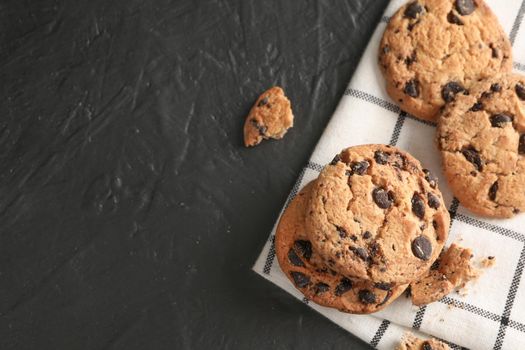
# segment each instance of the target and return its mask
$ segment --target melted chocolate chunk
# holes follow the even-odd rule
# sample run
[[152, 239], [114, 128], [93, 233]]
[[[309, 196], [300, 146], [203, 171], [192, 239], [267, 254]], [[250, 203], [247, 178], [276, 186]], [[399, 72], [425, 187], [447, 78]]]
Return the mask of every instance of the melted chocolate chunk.
[[433, 349], [429, 342], [425, 341], [422, 346], [422, 350], [433, 350]]
[[452, 81], [443, 86], [442, 91], [442, 97], [446, 103], [452, 102], [457, 94], [465, 91], [465, 89], [460, 83]]
[[251, 119], [251, 122], [254, 127], [258, 130], [260, 135], [264, 137], [267, 131], [267, 127], [261, 124], [260, 125], [256, 119]]
[[494, 46], [495, 45], [491, 43], [489, 46], [491, 50], [492, 54], [492, 58], [496, 59], [499, 58], [499, 50]]
[[337, 154], [330, 163], [330, 165], [335, 165], [339, 162], [341, 161], [341, 157], [340, 154]]
[[489, 194], [488, 192], [489, 198], [490, 200], [495, 201], [496, 199], [497, 192], [499, 188], [499, 186], [498, 181], [497, 181], [493, 183], [489, 189]]
[[304, 259], [309, 260], [311, 260], [310, 259], [312, 255], [312, 246], [310, 242], [311, 241], [303, 240], [298, 240], [294, 242], [294, 249], [301, 254]]
[[424, 236], [417, 236], [412, 242], [412, 251], [414, 255], [418, 258], [422, 260], [426, 260], [430, 259], [432, 252], [432, 246], [430, 241]]
[[502, 89], [500, 84], [496, 83], [495, 83], [493, 84], [492, 84], [490, 89], [491, 89], [492, 92], [501, 92]]
[[428, 169], [423, 169], [424, 175], [425, 173], [425, 178], [426, 180], [433, 189], [435, 189], [436, 188], [438, 179]]
[[310, 277], [300, 272], [295, 271], [291, 271], [290, 274], [293, 280], [295, 285], [299, 288], [304, 288], [310, 284]]
[[407, 66], [411, 66], [413, 63], [417, 61], [417, 55], [416, 51], [413, 51], [411, 55], [412, 56], [407, 56], [405, 59], [405, 63]]
[[358, 257], [365, 261], [367, 261], [369, 257], [367, 252], [364, 248], [358, 247], [351, 247], [353, 246], [349, 247], [349, 250], [353, 251]]
[[462, 150], [462, 153], [467, 160], [475, 166], [476, 170], [481, 171], [482, 171], [483, 167], [483, 164], [479, 152], [471, 146]]
[[322, 294], [328, 291], [329, 289], [329, 285], [325, 283], [321, 282], [318, 282], [314, 287], [315, 294], [318, 295]]
[[513, 116], [511, 116], [504, 114], [497, 114], [490, 117], [490, 120], [492, 127], [502, 128], [508, 123], [512, 123], [513, 121]]
[[415, 193], [414, 194], [411, 200], [412, 208], [413, 213], [420, 219], [424, 219], [425, 213], [425, 204], [423, 200], [420, 195], [421, 194]]
[[374, 155], [374, 158], [377, 163], [383, 165], [387, 164], [389, 156], [390, 155], [381, 151], [376, 151]]
[[342, 238], [346, 238], [348, 235], [347, 231], [342, 227], [336, 225], [336, 229], [341, 239]]
[[429, 192], [427, 198], [429, 207], [433, 208], [434, 209], [438, 209], [440, 206], [440, 202], [438, 197], [432, 193]]
[[374, 201], [378, 207], [382, 209], [386, 209], [390, 207], [392, 205], [393, 201], [392, 195], [384, 189], [382, 188], [377, 188], [373, 190], [372, 195]]
[[334, 293], [337, 296], [341, 296], [345, 293], [351, 290], [353, 286], [352, 281], [344, 277], [336, 287]]
[[351, 164], [351, 174], [364, 175], [366, 172], [369, 166], [369, 165], [368, 161], [362, 161], [360, 162], [355, 162]]
[[387, 45], [385, 45], [382, 50], [384, 55], [385, 54], [386, 54], [390, 52], [390, 47]]
[[293, 249], [291, 248], [288, 253], [288, 258], [291, 264], [295, 265], [293, 266], [303, 267], [305, 266], [304, 262], [303, 262]]
[[419, 95], [419, 81], [417, 80], [411, 80], [407, 82], [404, 88], [404, 93], [409, 96], [415, 98], [417, 98]]
[[484, 106], [483, 107], [483, 103], [479, 102], [475, 103], [470, 109], [470, 111], [475, 112], [483, 110]]
[[407, 6], [404, 13], [405, 18], [414, 19], [415, 19], [420, 15], [423, 13], [424, 9], [417, 1], [414, 1]]
[[447, 16], [447, 21], [452, 24], [459, 25], [464, 25], [464, 22], [452, 11], [450, 11]]
[[372, 292], [368, 290], [364, 289], [366, 290], [361, 290], [358, 292], [358, 296], [360, 301], [365, 304], [372, 304], [376, 303], [376, 295]]
[[466, 16], [471, 14], [475, 11], [476, 7], [475, 3], [471, 0], [456, 0], [455, 3], [456, 10], [463, 16]]
[[518, 83], [515, 88], [516, 93], [520, 100], [525, 100], [525, 86], [520, 83]]
[[369, 231], [365, 231], [363, 234], [363, 238], [366, 239], [367, 239], [371, 238], [371, 233]]

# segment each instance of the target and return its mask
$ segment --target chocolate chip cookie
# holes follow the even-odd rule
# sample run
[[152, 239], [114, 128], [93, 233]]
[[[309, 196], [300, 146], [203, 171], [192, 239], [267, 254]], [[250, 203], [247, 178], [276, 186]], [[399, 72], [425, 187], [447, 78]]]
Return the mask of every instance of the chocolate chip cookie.
[[279, 87], [273, 87], [261, 95], [257, 100], [255, 104], [246, 118], [244, 129], [244, 142], [246, 147], [258, 145], [264, 139], [280, 139], [284, 136], [288, 129], [293, 126], [293, 117], [290, 100], [285, 95], [283, 90]]
[[417, 338], [417, 337], [410, 333], [406, 333], [401, 342], [395, 350], [450, 350], [450, 348], [444, 343], [435, 339], [430, 339], [426, 340]]
[[313, 187], [306, 216], [306, 231], [313, 246], [325, 260], [327, 266], [347, 277], [392, 283], [408, 283], [424, 275], [438, 256], [447, 237], [450, 219], [435, 177], [428, 171], [423, 169], [418, 161], [408, 154], [394, 147], [382, 145], [365, 145], [348, 148], [337, 155], [332, 162], [324, 168]]
[[407, 285], [395, 285], [387, 283], [377, 283], [346, 278], [325, 266], [323, 261], [313, 248], [306, 232], [304, 222], [308, 199], [314, 183], [309, 183], [296, 197], [290, 204], [281, 217], [276, 233], [275, 242], [276, 254], [282, 270], [295, 286], [299, 290], [309, 299], [320, 305], [335, 308], [345, 312], [360, 314], [365, 314], [375, 312], [387, 306], [405, 290]]
[[456, 288], [463, 288], [465, 284], [479, 276], [479, 271], [473, 267], [471, 260], [473, 256], [471, 249], [461, 247], [453, 243], [449, 248], [445, 250], [429, 272], [427, 276], [420, 280], [410, 284], [411, 290], [412, 303], [418, 306], [425, 305], [439, 300], [451, 292]]
[[479, 79], [487, 78], [502, 72], [510, 72], [512, 68], [511, 44], [491, 10], [482, 0], [418, 0], [408, 2], [405, 6], [401, 7], [391, 19], [384, 33], [380, 46], [379, 61], [387, 83], [387, 90], [392, 99], [398, 103], [402, 109], [424, 120], [435, 121], [442, 106], [455, 100], [457, 95], [468, 95], [472, 84]]
[[510, 217], [525, 209], [525, 126], [525, 76], [510, 74], [481, 81], [471, 87], [469, 95], [458, 96], [455, 102], [448, 105], [441, 116], [438, 127], [438, 143], [442, 156], [444, 171], [453, 192], [463, 206], [478, 214], [491, 217]]

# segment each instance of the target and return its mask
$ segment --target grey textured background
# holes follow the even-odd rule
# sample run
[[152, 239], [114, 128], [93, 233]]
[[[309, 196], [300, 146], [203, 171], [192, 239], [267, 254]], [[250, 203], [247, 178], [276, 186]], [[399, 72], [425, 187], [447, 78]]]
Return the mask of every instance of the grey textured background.
[[[0, 349], [190, 349], [307, 348], [364, 349], [368, 347], [250, 270], [295, 180], [333, 112], [388, 1], [188, 0], [77, 0], [3, 0], [0, 6]], [[257, 95], [275, 83], [283, 86], [292, 101], [296, 122], [284, 140], [267, 142], [252, 150], [242, 148], [242, 122]]]

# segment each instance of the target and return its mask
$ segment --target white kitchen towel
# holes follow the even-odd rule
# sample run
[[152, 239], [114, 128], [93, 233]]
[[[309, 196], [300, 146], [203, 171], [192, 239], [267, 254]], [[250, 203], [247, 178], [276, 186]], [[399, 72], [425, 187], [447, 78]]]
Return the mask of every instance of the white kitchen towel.
[[[392, 349], [407, 329], [417, 330], [427, 335], [444, 339], [455, 349], [467, 348], [476, 349], [525, 349], [525, 214], [506, 220], [488, 220], [474, 215], [462, 207], [452, 195], [442, 175], [439, 155], [434, 144], [435, 134], [435, 124], [422, 122], [403, 112], [390, 100], [384, 88], [385, 83], [377, 64], [377, 55], [380, 39], [390, 16], [403, 4], [404, 0], [392, 0], [370, 41], [351, 82], [313, 153], [312, 157], [302, 171], [289, 197], [288, 202], [307, 183], [316, 178], [321, 170], [341, 149], [353, 145], [379, 143], [394, 145], [411, 153], [435, 174], [440, 175], [440, 186], [451, 214], [452, 223], [449, 242], [456, 241], [474, 250], [476, 257], [496, 256], [495, 267], [486, 270], [478, 281], [470, 285], [468, 294], [464, 296], [453, 293], [439, 301], [420, 308], [412, 306], [409, 299], [401, 297], [386, 309], [373, 315], [351, 315], [319, 306], [303, 298], [281, 271], [275, 257], [274, 243], [275, 227], [254, 267], [255, 271], [285, 290], [334, 322], [378, 349]], [[488, 0], [489, 4], [499, 18], [513, 45], [514, 51], [514, 67], [517, 72], [525, 72], [525, 26], [524, 22], [525, 0]]]

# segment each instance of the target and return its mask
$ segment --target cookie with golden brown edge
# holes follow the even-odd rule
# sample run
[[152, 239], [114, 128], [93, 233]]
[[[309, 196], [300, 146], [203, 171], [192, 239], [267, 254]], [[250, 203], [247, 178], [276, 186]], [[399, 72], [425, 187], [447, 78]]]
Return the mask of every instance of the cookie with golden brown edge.
[[453, 101], [457, 95], [468, 94], [471, 85], [480, 79], [484, 79], [503, 72], [510, 72], [512, 68], [512, 55], [510, 42], [500, 25], [497, 18], [483, 0], [418, 0], [409, 2], [398, 10], [390, 20], [380, 44], [379, 60], [386, 82], [387, 93], [404, 110], [423, 120], [436, 121], [440, 108]]
[[458, 96], [455, 102], [446, 107], [439, 121], [437, 135], [439, 148], [442, 156], [444, 171], [453, 192], [461, 204], [477, 214], [492, 217], [506, 218], [525, 210], [525, 169], [525, 76], [510, 74], [481, 81], [471, 87], [470, 95]]
[[320, 174], [312, 189], [306, 217], [306, 230], [313, 247], [324, 259], [330, 268], [345, 276], [366, 280], [394, 283], [408, 283], [423, 276], [438, 256], [448, 235], [450, 217], [435, 179], [414, 157], [394, 147], [382, 145], [362, 145], [343, 150]]
[[314, 183], [310, 183], [294, 198], [284, 212], [277, 227], [275, 242], [276, 253], [281, 269], [299, 291], [303, 293], [305, 297], [320, 305], [334, 308], [344, 312], [359, 314], [367, 314], [381, 310], [389, 304], [405, 290], [407, 285], [397, 285], [386, 283], [377, 283], [347, 278], [326, 267], [322, 259], [313, 248], [306, 233], [304, 222], [308, 199]]

